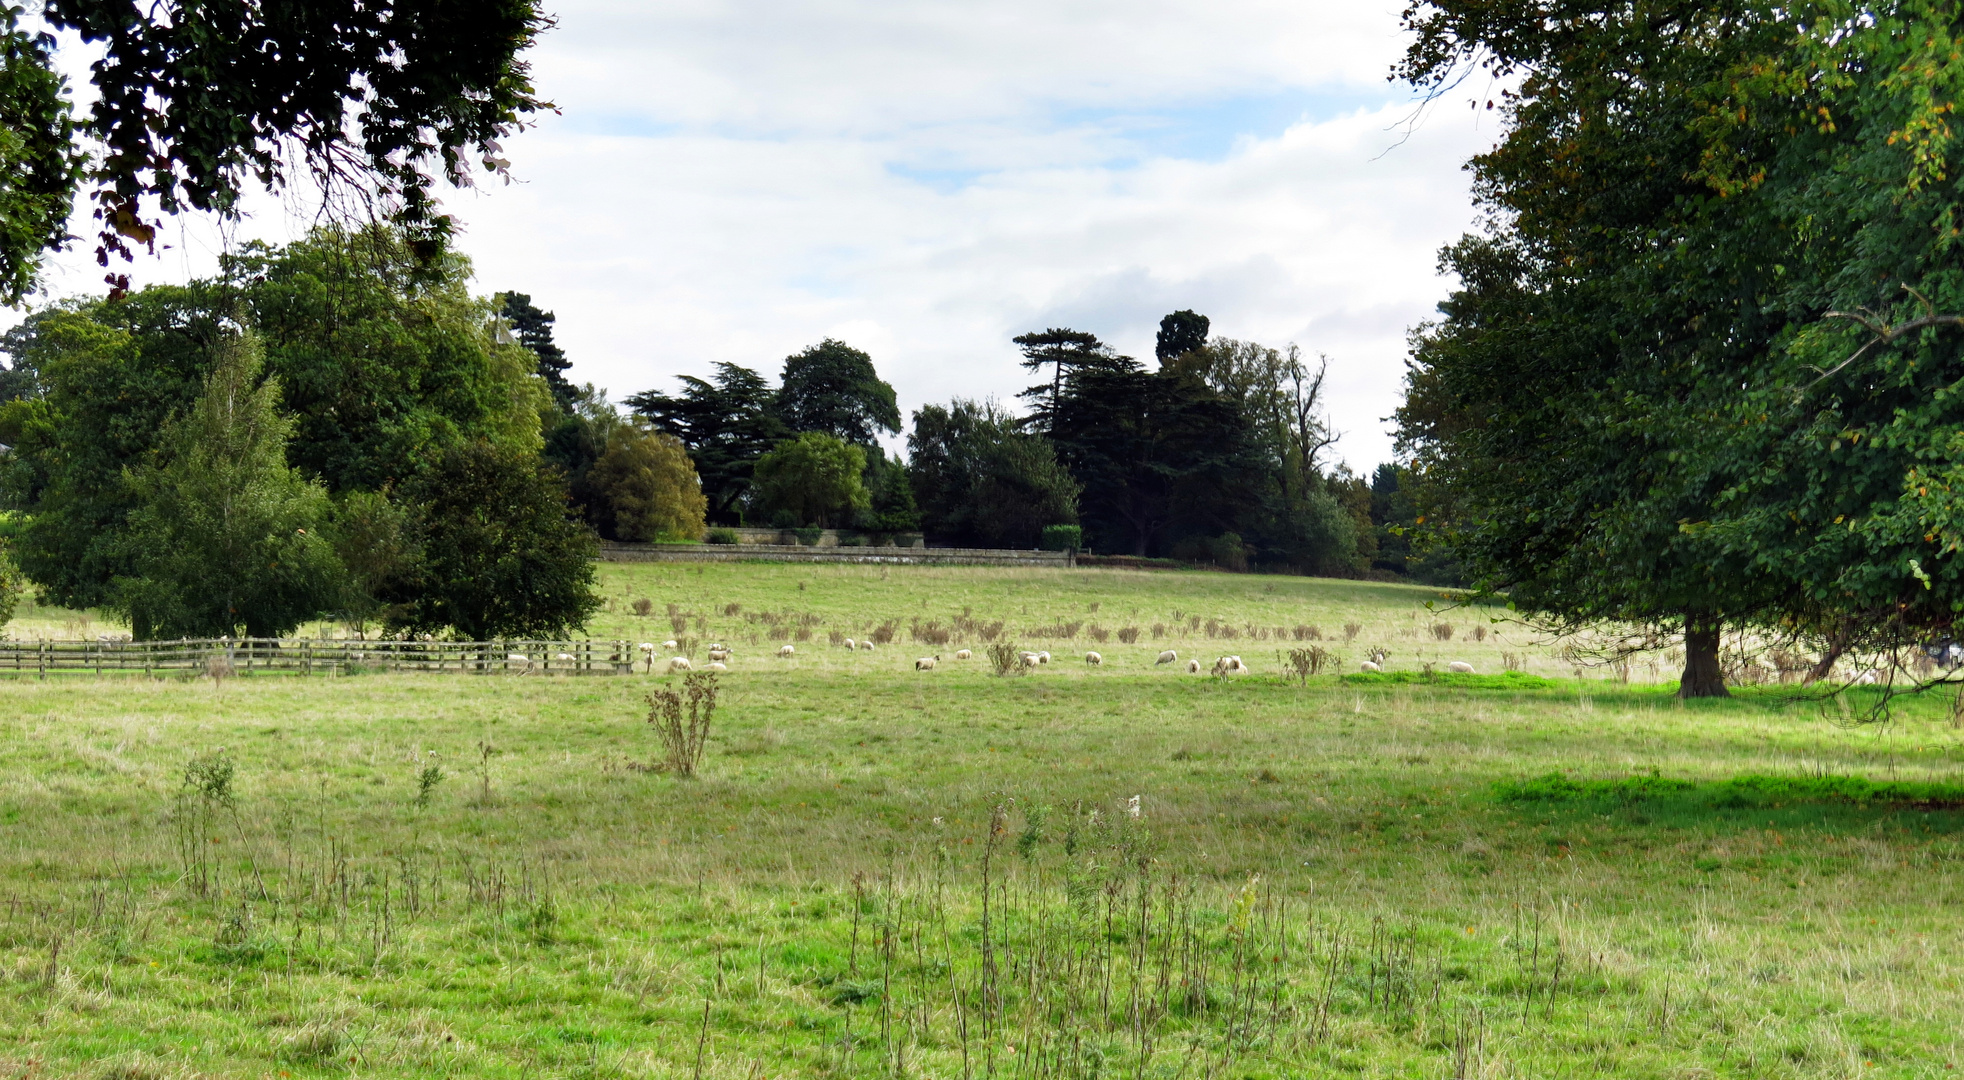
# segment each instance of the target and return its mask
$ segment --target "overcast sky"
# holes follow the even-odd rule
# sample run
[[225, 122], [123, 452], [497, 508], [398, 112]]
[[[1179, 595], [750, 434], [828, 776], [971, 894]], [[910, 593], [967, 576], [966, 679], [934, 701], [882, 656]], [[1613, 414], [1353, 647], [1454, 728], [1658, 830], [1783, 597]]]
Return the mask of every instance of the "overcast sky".
[[[1495, 126], [1460, 94], [1435, 104], [1414, 128], [1412, 91], [1385, 78], [1401, 47], [1397, 0], [1185, 0], [999, 0], [995, 3], [568, 0], [532, 56], [538, 88], [563, 110], [506, 145], [519, 184], [447, 195], [484, 290], [522, 290], [553, 312], [575, 376], [621, 397], [730, 360], [775, 376], [784, 356], [830, 335], [869, 351], [907, 410], [954, 396], [1009, 398], [1029, 382], [1010, 337], [1054, 325], [1092, 331], [1128, 354], [1149, 359], [1159, 316], [1183, 307], [1211, 316], [1215, 334], [1330, 355], [1339, 455], [1361, 472], [1392, 456], [1385, 418], [1397, 404], [1407, 328], [1428, 317], [1450, 283], [1436, 275], [1436, 252], [1473, 221], [1462, 162], [1492, 142]], [[138, 285], [207, 272], [217, 248], [244, 235], [280, 239], [306, 227], [306, 216], [260, 199], [253, 220], [232, 231], [195, 221], [172, 231], [173, 250], [133, 268]], [[64, 257], [49, 279], [56, 294], [99, 289], [100, 273], [81, 250]]]

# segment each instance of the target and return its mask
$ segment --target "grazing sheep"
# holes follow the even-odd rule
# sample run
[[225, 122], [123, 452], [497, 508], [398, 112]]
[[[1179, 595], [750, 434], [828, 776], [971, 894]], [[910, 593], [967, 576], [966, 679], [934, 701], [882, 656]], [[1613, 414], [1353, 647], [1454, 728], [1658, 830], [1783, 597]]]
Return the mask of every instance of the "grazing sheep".
[[523, 671], [533, 670], [534, 663], [530, 657], [524, 654], [511, 653], [506, 657], [507, 667], [516, 664], [521, 666]]
[[1037, 653], [1038, 663], [1043, 664], [1048, 664], [1052, 659], [1051, 654], [1047, 651], [1041, 651]]
[[971, 659], [973, 654], [969, 649], [960, 649], [954, 655], [954, 659], [965, 661]]
[[1168, 649], [1159, 654], [1155, 664], [1160, 665], [1176, 662], [1178, 659], [1177, 651]]
[[672, 673], [677, 672], [693, 670], [692, 663], [688, 657], [677, 656], [671, 658], [668, 662], [668, 671]]
[[708, 659], [712, 662], [719, 662], [728, 660], [732, 654], [729, 650], [719, 647], [712, 647], [708, 652]]
[[931, 657], [917, 658], [914, 665], [916, 671], [927, 671], [934, 670], [939, 660], [939, 655]]
[[1188, 661], [1187, 670], [1189, 674], [1198, 674], [1201, 669], [1199, 661], [1196, 658]]
[[1371, 673], [1381, 673], [1383, 669], [1378, 663], [1367, 660], [1360, 665], [1360, 669], [1364, 672]]
[[725, 672], [729, 670], [726, 664], [719, 662], [712, 662], [707, 664], [705, 670], [717, 672]]
[[1019, 653], [1019, 661], [1021, 665], [1026, 668], [1034, 668], [1040, 662], [1037, 654], [1028, 652]]
[[1475, 671], [1474, 667], [1469, 663], [1461, 661], [1454, 661], [1447, 666], [1450, 673], [1473, 674]]
[[860, 649], [863, 651], [873, 651], [875, 647], [874, 643], [869, 640], [860, 641]]
[[1250, 671], [1239, 656], [1225, 656], [1218, 658], [1212, 670], [1213, 675], [1222, 676], [1233, 674], [1246, 673]]
[[793, 645], [787, 644], [778, 649], [778, 657], [792, 657], [795, 653], [795, 649]]
[[647, 671], [651, 673], [656, 647], [654, 644], [645, 642], [638, 645], [638, 651], [642, 653], [647, 665]]
[[843, 647], [850, 651], [857, 649], [857, 642], [851, 638], [846, 638], [843, 642]]
[[555, 654], [554, 660], [562, 662], [574, 662], [577, 658], [572, 654], [563, 652]]
[[1085, 656], [1085, 660], [1088, 665], [1094, 666], [1098, 666], [1102, 665], [1102, 658], [1101, 654], [1095, 651], [1088, 651]]
[[673, 651], [679, 648], [679, 644], [677, 640], [671, 639], [661, 643], [662, 650]]

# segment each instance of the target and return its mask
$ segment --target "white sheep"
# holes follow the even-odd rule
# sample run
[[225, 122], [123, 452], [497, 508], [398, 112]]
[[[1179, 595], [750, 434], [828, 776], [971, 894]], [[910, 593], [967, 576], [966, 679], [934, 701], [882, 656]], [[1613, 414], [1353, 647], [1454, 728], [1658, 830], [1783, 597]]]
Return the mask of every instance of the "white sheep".
[[1043, 664], [1048, 664], [1052, 659], [1051, 654], [1047, 651], [1041, 651], [1037, 653], [1038, 663]]
[[961, 649], [954, 654], [954, 658], [958, 660], [965, 661], [971, 659], [973, 655], [970, 649]]
[[1471, 674], [1475, 673], [1474, 667], [1469, 663], [1462, 661], [1454, 661], [1447, 666], [1450, 673]]
[[533, 669], [534, 663], [530, 657], [524, 654], [512, 653], [506, 656], [507, 668], [514, 664], [520, 665], [524, 671], [529, 671]]
[[705, 670], [716, 672], [725, 672], [729, 670], [726, 664], [719, 662], [712, 662], [707, 664]]
[[790, 644], [786, 644], [779, 649], [777, 655], [782, 658], [785, 657], [790, 657], [795, 654], [795, 650], [794, 646]]
[[842, 645], [849, 651], [857, 649], [857, 642], [851, 638], [845, 638]]
[[1198, 674], [1201, 669], [1200, 662], [1196, 659], [1192, 659], [1188, 661], [1187, 670], [1189, 674]]
[[671, 652], [679, 648], [679, 642], [673, 638], [662, 643], [660, 647], [664, 650]]
[[693, 670], [692, 663], [689, 658], [681, 656], [671, 657], [668, 663], [668, 671], [672, 673]]
[[573, 654], [562, 652], [555, 654], [554, 660], [562, 662], [573, 662], [577, 659]]
[[1361, 671], [1368, 673], [1381, 673], [1383, 669], [1378, 663], [1367, 660], [1361, 663], [1360, 667]]
[[916, 671], [927, 671], [934, 670], [939, 660], [939, 655], [930, 657], [917, 658], [914, 665]]
[[1178, 658], [1177, 651], [1169, 649], [1161, 652], [1155, 662], [1156, 665], [1160, 665], [1177, 662]]
[[1088, 651], [1085, 656], [1085, 660], [1088, 665], [1094, 666], [1098, 666], [1102, 665], [1102, 658], [1101, 654], [1095, 651]]
[[708, 659], [712, 662], [719, 662], [728, 660], [732, 654], [729, 650], [719, 647], [712, 647], [708, 652]]
[[1024, 652], [1019, 654], [1019, 661], [1021, 665], [1026, 668], [1035, 668], [1039, 662], [1038, 655], [1030, 652]]
[[646, 670], [651, 673], [656, 650], [655, 644], [643, 642], [638, 645], [638, 649], [642, 654], [646, 662]]
[[860, 649], [863, 651], [873, 651], [875, 647], [874, 643], [870, 640], [865, 640], [860, 643]]

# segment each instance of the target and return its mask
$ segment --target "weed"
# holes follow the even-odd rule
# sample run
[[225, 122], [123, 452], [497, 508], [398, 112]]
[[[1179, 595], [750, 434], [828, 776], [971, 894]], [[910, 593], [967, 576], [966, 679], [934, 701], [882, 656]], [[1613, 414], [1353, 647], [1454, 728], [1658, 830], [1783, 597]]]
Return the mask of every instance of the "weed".
[[632, 601], [631, 608], [633, 614], [639, 617], [647, 617], [653, 612], [654, 604], [650, 598], [640, 597]]
[[1006, 676], [1012, 673], [1021, 671], [1020, 654], [1022, 650], [1012, 642], [998, 641], [988, 645], [987, 653], [994, 673], [998, 676]]
[[685, 674], [681, 690], [666, 688], [654, 691], [645, 698], [650, 707], [646, 722], [654, 727], [665, 748], [664, 770], [679, 777], [693, 778], [699, 766], [710, 730], [718, 693], [717, 673], [713, 672], [690, 672]]
[[1363, 629], [1362, 624], [1353, 621], [1345, 623], [1344, 630], [1344, 641], [1347, 643], [1353, 642]]
[[1434, 623], [1429, 629], [1431, 636], [1437, 641], [1449, 641], [1453, 637], [1455, 629], [1450, 623]]

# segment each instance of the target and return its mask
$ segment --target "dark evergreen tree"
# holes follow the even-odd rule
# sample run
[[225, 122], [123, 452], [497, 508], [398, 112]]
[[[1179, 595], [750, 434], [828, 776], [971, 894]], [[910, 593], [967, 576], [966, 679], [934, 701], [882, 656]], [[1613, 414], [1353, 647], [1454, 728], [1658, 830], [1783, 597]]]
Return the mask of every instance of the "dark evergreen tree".
[[1155, 356], [1162, 364], [1206, 346], [1210, 328], [1210, 319], [1191, 310], [1180, 310], [1166, 315], [1160, 322], [1156, 337]]
[[785, 359], [775, 409], [782, 423], [794, 432], [821, 432], [863, 447], [876, 445], [876, 432], [898, 433], [901, 421], [894, 389], [879, 378], [869, 354], [830, 338]]
[[501, 296], [500, 313], [510, 325], [520, 344], [531, 351], [538, 359], [538, 373], [545, 379], [555, 403], [562, 411], [572, 412], [579, 389], [565, 377], [570, 364], [563, 350], [556, 344], [553, 331], [556, 315], [534, 305], [529, 294], [510, 292]]
[[1078, 485], [1059, 462], [1048, 439], [1024, 430], [1017, 420], [992, 404], [957, 400], [946, 406], [928, 405], [915, 412], [909, 442], [909, 472], [921, 511], [923, 529], [933, 542], [961, 546], [1034, 548], [1044, 526], [1077, 522]]
[[1140, 370], [1139, 365], [1130, 358], [1118, 354], [1091, 333], [1065, 328], [1051, 328], [1043, 331], [1023, 334], [1011, 339], [1023, 352], [1022, 367], [1039, 373], [1044, 366], [1052, 366], [1052, 384], [1030, 387], [1017, 395], [1031, 402], [1033, 412], [1027, 421], [1038, 430], [1047, 430], [1066, 381], [1073, 372], [1098, 370], [1118, 372]]
[[776, 394], [756, 371], [720, 361], [711, 380], [681, 375], [682, 393], [673, 397], [651, 390], [630, 396], [624, 404], [682, 441], [694, 462], [708, 500], [708, 520], [714, 524], [741, 524], [743, 507], [752, 484], [755, 463], [761, 456], [793, 434], [775, 412]]

